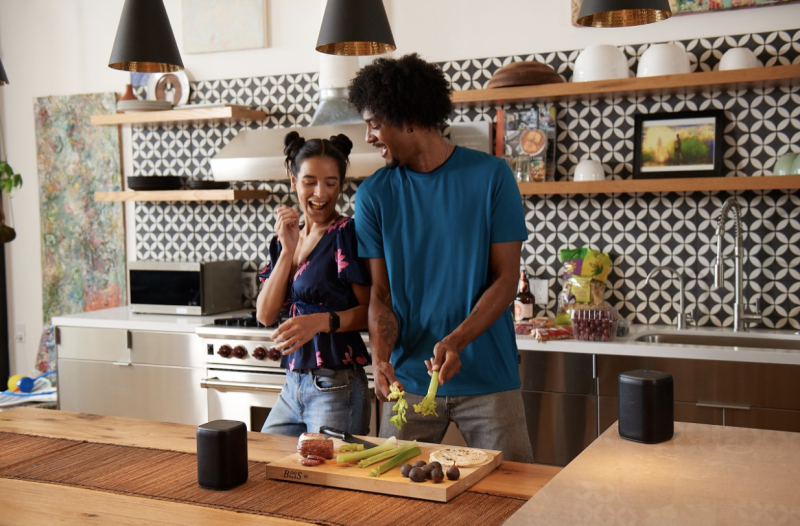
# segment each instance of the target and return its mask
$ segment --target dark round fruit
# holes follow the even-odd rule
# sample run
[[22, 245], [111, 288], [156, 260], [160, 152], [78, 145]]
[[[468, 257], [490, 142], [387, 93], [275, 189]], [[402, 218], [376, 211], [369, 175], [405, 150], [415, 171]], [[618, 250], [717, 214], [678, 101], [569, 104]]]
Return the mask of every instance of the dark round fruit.
[[458, 480], [460, 476], [460, 471], [458, 467], [454, 465], [449, 468], [448, 469], [446, 473], [448, 479], [451, 480]]
[[444, 479], [444, 474], [441, 468], [435, 468], [432, 472], [431, 480], [436, 484], [441, 483]]
[[408, 477], [410, 472], [412, 468], [411, 464], [408, 463], [404, 463], [401, 467], [401, 475], [404, 477]]
[[409, 475], [409, 479], [414, 482], [424, 482], [426, 479], [426, 475], [422, 468], [418, 467], [410, 469]]
[[422, 460], [419, 460], [415, 462], [412, 467], [422, 467], [426, 465], [426, 462]]
[[429, 464], [433, 466], [436, 468], [443, 469], [441, 463], [437, 461], [434, 461]]

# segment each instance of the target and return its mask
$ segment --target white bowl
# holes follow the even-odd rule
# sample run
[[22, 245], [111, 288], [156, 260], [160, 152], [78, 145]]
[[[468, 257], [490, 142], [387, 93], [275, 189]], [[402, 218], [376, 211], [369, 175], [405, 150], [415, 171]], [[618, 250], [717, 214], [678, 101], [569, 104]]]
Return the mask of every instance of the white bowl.
[[585, 48], [578, 56], [575, 61], [572, 82], [580, 82], [624, 78], [629, 78], [629, 70], [626, 56], [614, 45], [592, 45]]
[[576, 166], [573, 178], [576, 181], [596, 181], [605, 179], [605, 174], [602, 163], [596, 160], [590, 159], [583, 159]]
[[730, 70], [754, 68], [762, 67], [762, 65], [751, 50], [746, 48], [732, 48], [725, 52], [720, 61], [719, 70]]
[[690, 73], [690, 64], [688, 56], [684, 48], [678, 44], [672, 43], [651, 45], [642, 55], [639, 61], [637, 72], [637, 77], [648, 77], [675, 74]]

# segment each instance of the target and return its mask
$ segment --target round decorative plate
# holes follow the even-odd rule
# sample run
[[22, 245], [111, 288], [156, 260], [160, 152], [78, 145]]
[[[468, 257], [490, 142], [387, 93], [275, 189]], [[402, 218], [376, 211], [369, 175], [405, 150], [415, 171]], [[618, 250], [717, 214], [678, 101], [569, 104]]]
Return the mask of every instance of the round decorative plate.
[[147, 96], [147, 100], [170, 101], [174, 106], [186, 104], [188, 102], [190, 91], [189, 80], [185, 70], [168, 73], [159, 73], [151, 74], [148, 81]]

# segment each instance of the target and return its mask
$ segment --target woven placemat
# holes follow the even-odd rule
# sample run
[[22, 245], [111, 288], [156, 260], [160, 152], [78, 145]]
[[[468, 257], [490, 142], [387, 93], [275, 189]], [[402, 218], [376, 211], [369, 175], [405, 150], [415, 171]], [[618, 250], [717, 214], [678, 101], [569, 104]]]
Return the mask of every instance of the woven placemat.
[[228, 491], [216, 491], [200, 488], [197, 482], [197, 460], [194, 454], [137, 447], [112, 445], [0, 432], [0, 478], [16, 479], [34, 482], [58, 484], [133, 496], [157, 499], [333, 526], [417, 526], [433, 524], [494, 526], [501, 524], [526, 502], [522, 499], [466, 491], [447, 503], [434, 502], [266, 479], [264, 462], [249, 462], [249, 479], [245, 484]]

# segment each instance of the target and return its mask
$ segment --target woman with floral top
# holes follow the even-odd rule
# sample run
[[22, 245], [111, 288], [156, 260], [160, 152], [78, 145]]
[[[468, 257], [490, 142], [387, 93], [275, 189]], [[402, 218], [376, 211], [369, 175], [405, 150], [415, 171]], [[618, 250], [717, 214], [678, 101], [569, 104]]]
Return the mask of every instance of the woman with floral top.
[[318, 432], [320, 427], [326, 425], [356, 434], [368, 434], [370, 418], [369, 390], [364, 367], [370, 363], [370, 357], [359, 331], [367, 328], [369, 280], [364, 263], [357, 256], [357, 243], [353, 221], [337, 212], [336, 205], [343, 186], [352, 142], [343, 134], [331, 138], [306, 140], [293, 130], [284, 137], [287, 172], [305, 218], [305, 224], [300, 224], [300, 212], [283, 205], [276, 210], [275, 234], [269, 248], [270, 263], [259, 273], [263, 286], [257, 300], [257, 319], [266, 325], [276, 323], [282, 306], [288, 306], [291, 318], [278, 326], [273, 335], [276, 349], [282, 352], [281, 366], [287, 369], [287, 380], [261, 431], [297, 437], [304, 432]]

